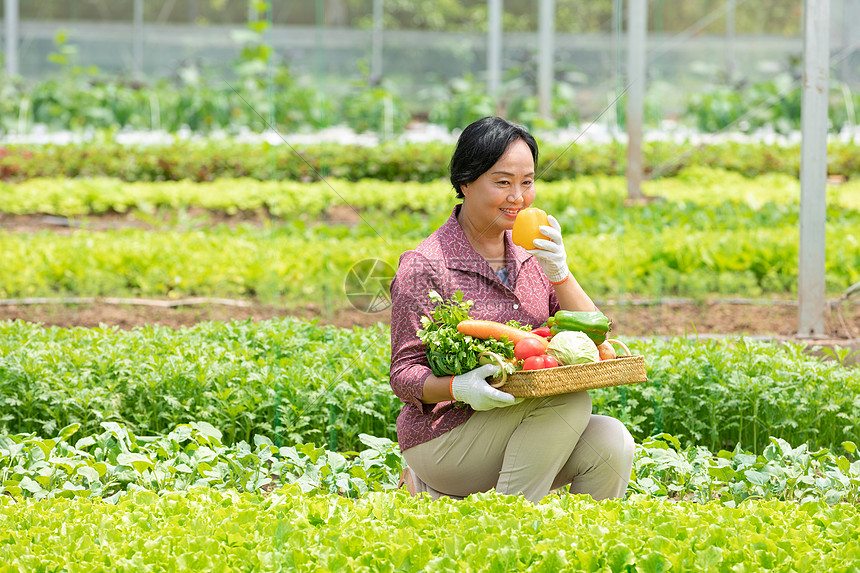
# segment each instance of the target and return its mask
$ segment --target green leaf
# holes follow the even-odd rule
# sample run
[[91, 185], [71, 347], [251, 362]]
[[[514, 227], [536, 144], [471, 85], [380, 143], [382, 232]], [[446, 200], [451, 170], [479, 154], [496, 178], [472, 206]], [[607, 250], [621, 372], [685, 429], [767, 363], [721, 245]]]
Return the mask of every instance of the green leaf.
[[100, 475], [98, 471], [94, 468], [85, 466], [77, 467], [76, 473], [84, 477], [91, 483], [99, 481]]
[[721, 547], [712, 545], [703, 550], [699, 550], [696, 554], [696, 567], [700, 570], [705, 570], [709, 568], [716, 567], [721, 563], [723, 550]]
[[661, 433], [654, 436], [653, 437], [654, 440], [658, 440], [666, 442], [672, 445], [675, 450], [681, 450], [680, 441], [675, 437], [670, 434], [666, 433]]
[[74, 434], [80, 429], [81, 425], [80, 423], [74, 423], [63, 428], [60, 432], [58, 436], [58, 441], [65, 441]]
[[21, 489], [29, 492], [33, 494], [38, 494], [43, 492], [44, 488], [39, 483], [28, 477], [24, 476], [18, 484]]
[[662, 573], [671, 569], [671, 562], [666, 557], [655, 552], [651, 552], [642, 559], [638, 560], [637, 569], [646, 573]]
[[345, 471], [348, 463], [346, 458], [338, 452], [330, 451], [329, 450], [327, 462], [333, 473], [337, 473]]
[[300, 452], [306, 455], [310, 458], [313, 463], [316, 463], [317, 461], [325, 452], [323, 448], [319, 448], [310, 443], [302, 445], [299, 449]]
[[385, 453], [389, 451], [394, 443], [389, 438], [378, 437], [363, 433], [360, 433], [358, 437], [361, 443], [378, 452]]
[[627, 565], [632, 565], [635, 561], [635, 554], [630, 548], [622, 544], [614, 545], [607, 551], [606, 558], [606, 562], [612, 572], [615, 573], [627, 570]]
[[737, 473], [729, 466], [726, 465], [722, 466], [712, 466], [708, 467], [708, 472], [710, 476], [724, 482], [729, 482], [735, 479]]
[[192, 428], [198, 431], [205, 436], [216, 439], [220, 443], [222, 439], [222, 432], [207, 422], [203, 421], [201, 422], [191, 422], [190, 425]]
[[770, 480], [770, 475], [750, 469], [749, 469], [744, 473], [744, 477], [753, 484], [761, 486], [765, 486]]
[[4, 484], [0, 489], [0, 493], [7, 492], [14, 497], [20, 496], [22, 492], [22, 488], [16, 483], [9, 482]]
[[76, 442], [74, 448], [80, 450], [90, 446], [96, 444], [96, 439], [92, 436], [86, 436], [81, 438]]
[[267, 437], [261, 434], [256, 434], [254, 437], [254, 442], [255, 446], [265, 445], [270, 447], [274, 447], [273, 441]]
[[153, 463], [144, 455], [136, 453], [122, 453], [117, 456], [117, 462], [120, 464], [133, 467], [136, 472], [141, 473], [147, 469], [151, 469], [153, 467]]
[[38, 459], [44, 459], [48, 457], [53, 449], [56, 445], [55, 441], [51, 439], [47, 439], [45, 440], [40, 440], [36, 441], [34, 445], [38, 447], [41, 454]]

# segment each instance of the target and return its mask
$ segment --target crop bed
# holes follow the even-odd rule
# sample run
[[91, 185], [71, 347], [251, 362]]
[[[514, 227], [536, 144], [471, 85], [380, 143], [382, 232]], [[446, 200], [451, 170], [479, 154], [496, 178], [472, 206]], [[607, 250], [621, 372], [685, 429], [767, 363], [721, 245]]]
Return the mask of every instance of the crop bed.
[[[673, 437], [663, 434], [638, 445], [628, 498], [597, 503], [586, 496], [550, 495], [536, 506], [517, 496], [500, 496], [492, 492], [473, 495], [462, 501], [413, 499], [392, 489], [402, 462], [394, 442], [363, 435], [361, 452], [337, 453], [308, 444], [277, 447], [263, 437], [227, 448], [217, 428], [201, 422], [180, 425], [161, 438], [138, 438], [119, 424], [104, 422], [100, 433], [81, 436], [79, 425], [65, 427], [49, 440], [30, 435], [0, 436], [0, 472], [4, 479], [0, 506], [0, 571], [35, 570], [203, 570], [338, 570], [363, 568], [383, 571], [476, 570], [667, 571], [731, 570], [742, 566], [744, 571], [801, 570], [853, 571], [860, 562], [860, 543], [855, 536], [860, 523], [860, 463], [825, 450], [813, 451], [774, 438], [759, 456], [739, 450], [713, 454], [700, 447], [682, 449]], [[856, 455], [856, 445], [845, 443], [848, 455]]]
[[[140, 435], [160, 435], [189, 420], [205, 421], [220, 429], [226, 443], [252, 442], [257, 434], [284, 442], [309, 442], [347, 450], [357, 448], [361, 433], [394, 439], [394, 421], [401, 405], [388, 386], [390, 346], [387, 326], [344, 329], [293, 319], [254, 322], [203, 323], [180, 331], [153, 326], [125, 331], [107, 328], [47, 328], [19, 321], [0, 323], [0, 430], [51, 435], [60, 428], [79, 423], [86, 434], [95, 431], [104, 421], [119, 422]], [[721, 340], [629, 340], [632, 352], [646, 356], [648, 383], [591, 392], [596, 412], [617, 416], [624, 421], [639, 440], [663, 431], [675, 435], [686, 444], [731, 449], [738, 443], [759, 451], [770, 435], [822, 447], [839, 447], [844, 440], [857, 440], [860, 417], [860, 369], [840, 364], [847, 354], [833, 352], [830, 360], [808, 354], [800, 344], [762, 342], [738, 337]]]
[[[12, 232], [0, 234], [0, 257], [7, 262], [0, 269], [0, 294], [6, 298], [73, 296], [124, 296], [180, 298], [190, 296], [242, 297], [293, 308], [311, 302], [333, 309], [348, 307], [343, 283], [351, 268], [364, 259], [375, 258], [395, 268], [400, 252], [413, 247], [446, 219], [455, 202], [444, 184], [329, 181], [307, 185], [243, 180], [193, 184], [185, 182], [124, 184], [117, 180], [30, 180], [21, 184], [0, 186], [0, 201], [9, 216], [41, 214], [60, 218], [68, 225], [57, 232]], [[648, 184], [648, 193], [664, 198], [643, 207], [626, 207], [622, 178], [596, 177], [542, 184], [539, 206], [556, 214], [564, 229], [571, 268], [592, 296], [599, 299], [634, 296], [650, 298], [728, 296], [793, 299], [796, 293], [799, 189], [796, 180], [786, 176], [764, 176], [751, 181], [732, 173], [699, 169]], [[826, 289], [834, 297], [860, 279], [860, 250], [856, 230], [860, 225], [856, 183], [833, 187], [829, 198]], [[99, 213], [128, 211], [132, 228], [107, 229], [99, 225]], [[254, 214], [242, 224], [223, 224], [223, 214]], [[349, 220], [335, 219], [347, 203]], [[209, 212], [219, 213], [213, 223]]]
[[735, 509], [715, 504], [671, 503], [645, 498], [599, 503], [573, 496], [553, 498], [536, 507], [519, 498], [482, 494], [460, 502], [441, 501], [427, 503], [391, 493], [376, 493], [357, 500], [304, 494], [295, 486], [265, 496], [253, 493], [220, 492], [206, 489], [161, 495], [139, 491], [114, 505], [98, 501], [55, 499], [41, 502], [0, 500], [0, 567], [0, 571], [39, 570], [191, 571], [195, 570], [314, 571], [368, 570], [373, 571], [645, 571], [855, 571], [860, 560], [860, 512], [852, 506], [830, 507], [822, 503], [751, 502]]

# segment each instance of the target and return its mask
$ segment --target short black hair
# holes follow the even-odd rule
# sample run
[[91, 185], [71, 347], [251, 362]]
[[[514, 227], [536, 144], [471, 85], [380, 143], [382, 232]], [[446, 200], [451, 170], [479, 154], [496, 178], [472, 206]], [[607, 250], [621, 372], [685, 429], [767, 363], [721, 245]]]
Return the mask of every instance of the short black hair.
[[538, 146], [533, 136], [522, 126], [498, 117], [484, 117], [467, 126], [460, 135], [449, 165], [450, 179], [458, 198], [464, 198], [460, 185], [474, 182], [495, 164], [514, 141], [522, 139], [530, 148], [536, 167], [538, 160]]

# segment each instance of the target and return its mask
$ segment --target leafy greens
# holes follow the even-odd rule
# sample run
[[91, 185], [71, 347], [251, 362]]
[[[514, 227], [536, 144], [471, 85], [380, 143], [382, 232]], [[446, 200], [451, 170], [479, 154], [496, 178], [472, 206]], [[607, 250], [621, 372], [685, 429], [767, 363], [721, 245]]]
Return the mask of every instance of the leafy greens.
[[[417, 336], [424, 344], [431, 369], [436, 376], [460, 375], [486, 363], [497, 363], [492, 358], [480, 355], [486, 352], [492, 352], [505, 359], [505, 369], [510, 373], [514, 371], [513, 363], [506, 361], [514, 359], [514, 344], [508, 340], [502, 341], [493, 339], [483, 340], [462, 334], [456, 329], [459, 322], [470, 318], [468, 312], [473, 304], [472, 300], [463, 301], [463, 292], [458, 290], [449, 301], [445, 301], [435, 290], [429, 290], [429, 297], [436, 305], [430, 316], [421, 317], [422, 329], [417, 330]], [[512, 321], [510, 325], [521, 328], [519, 324]]]

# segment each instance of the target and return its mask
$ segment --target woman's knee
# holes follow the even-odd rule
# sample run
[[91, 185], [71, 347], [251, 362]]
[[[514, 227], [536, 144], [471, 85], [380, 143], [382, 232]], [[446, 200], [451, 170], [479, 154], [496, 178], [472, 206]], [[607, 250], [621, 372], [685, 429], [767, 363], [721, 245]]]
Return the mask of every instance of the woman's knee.
[[590, 421], [592, 409], [592, 403], [588, 392], [584, 391], [572, 393], [557, 396], [559, 401], [552, 404], [551, 407], [554, 411], [550, 419], [554, 419], [559, 423], [566, 425], [570, 430], [576, 434], [575, 437], [578, 440]]
[[613, 452], [611, 458], [619, 467], [632, 466], [632, 462], [635, 451], [635, 441], [626, 426], [618, 419], [606, 416], [592, 416], [592, 423], [596, 426], [593, 434], [589, 431], [589, 438], [598, 442], [595, 446], [606, 452]]

